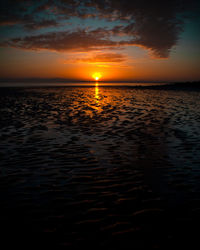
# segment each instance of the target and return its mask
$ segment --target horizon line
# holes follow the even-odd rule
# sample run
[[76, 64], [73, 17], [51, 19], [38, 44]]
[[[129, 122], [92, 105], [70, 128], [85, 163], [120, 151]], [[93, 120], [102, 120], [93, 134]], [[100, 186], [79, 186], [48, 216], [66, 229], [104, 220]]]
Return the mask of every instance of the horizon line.
[[184, 80], [186, 81], [180, 80], [132, 80], [134, 79], [126, 80], [97, 80], [99, 81], [91, 80], [83, 80], [64, 78], [45, 78], [33, 77], [29, 77], [27, 78], [0, 78], [0, 83], [7, 83], [5, 82], [11, 83], [9, 82], [16, 83], [22, 82], [39, 83], [57, 83], [55, 82], [64, 83], [85, 83], [89, 82], [94, 83], [96, 82], [101, 83], [170, 83], [185, 82], [189, 83], [200, 82], [200, 78], [199, 80]]

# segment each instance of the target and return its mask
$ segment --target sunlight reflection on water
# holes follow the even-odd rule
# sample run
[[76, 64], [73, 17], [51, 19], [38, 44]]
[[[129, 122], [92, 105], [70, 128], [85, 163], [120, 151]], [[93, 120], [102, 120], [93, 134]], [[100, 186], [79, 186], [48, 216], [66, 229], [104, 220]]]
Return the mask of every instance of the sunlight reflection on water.
[[98, 83], [96, 83], [95, 88], [95, 96], [97, 104], [99, 102], [98, 98], [99, 100], [99, 90]]

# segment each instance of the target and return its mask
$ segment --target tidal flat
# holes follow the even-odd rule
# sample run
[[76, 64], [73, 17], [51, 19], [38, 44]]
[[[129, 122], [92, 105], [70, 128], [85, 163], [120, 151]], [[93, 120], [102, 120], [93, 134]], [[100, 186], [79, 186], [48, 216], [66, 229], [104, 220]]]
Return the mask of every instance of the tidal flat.
[[110, 249], [120, 248], [143, 249], [167, 249], [185, 247], [191, 249], [199, 244], [199, 233], [196, 229], [200, 222], [200, 91], [182, 89], [156, 89], [113, 86], [77, 87], [0, 88], [0, 221], [3, 241], [8, 245], [16, 246], [29, 245], [60, 248], [89, 247], [96, 248], [106, 247]]

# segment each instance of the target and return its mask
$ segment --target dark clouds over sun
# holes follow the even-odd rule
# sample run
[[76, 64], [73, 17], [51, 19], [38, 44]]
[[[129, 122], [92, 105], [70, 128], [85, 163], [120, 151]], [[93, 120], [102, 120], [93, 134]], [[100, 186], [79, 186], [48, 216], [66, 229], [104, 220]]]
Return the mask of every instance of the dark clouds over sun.
[[[134, 49], [145, 50], [150, 58], [159, 59], [169, 58], [174, 48], [179, 45], [181, 37], [185, 30], [186, 23], [196, 22], [199, 26], [198, 14], [199, 6], [199, 0], [193, 0], [189, 1], [183, 0], [170, 0], [166, 1], [150, 0], [122, 0], [42, 0], [38, 1], [24, 0], [9, 0], [1, 2], [0, 15], [0, 29], [1, 35], [0, 44], [1, 48], [13, 48], [28, 51], [44, 51], [63, 53], [68, 53], [71, 59], [74, 52], [74, 62], [89, 62], [100, 63], [104, 62], [109, 63], [109, 58], [111, 63], [124, 63], [128, 55], [130, 54], [128, 61], [131, 62], [131, 55], [134, 60]], [[78, 58], [76, 53], [83, 53], [83, 55]], [[129, 53], [132, 48], [133, 54]]]

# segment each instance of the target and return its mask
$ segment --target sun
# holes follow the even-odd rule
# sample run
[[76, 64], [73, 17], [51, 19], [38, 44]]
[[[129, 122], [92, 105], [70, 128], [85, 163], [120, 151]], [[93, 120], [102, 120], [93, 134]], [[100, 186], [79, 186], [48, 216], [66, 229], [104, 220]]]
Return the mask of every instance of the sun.
[[94, 73], [92, 76], [97, 82], [101, 77], [102, 75], [98, 72]]

